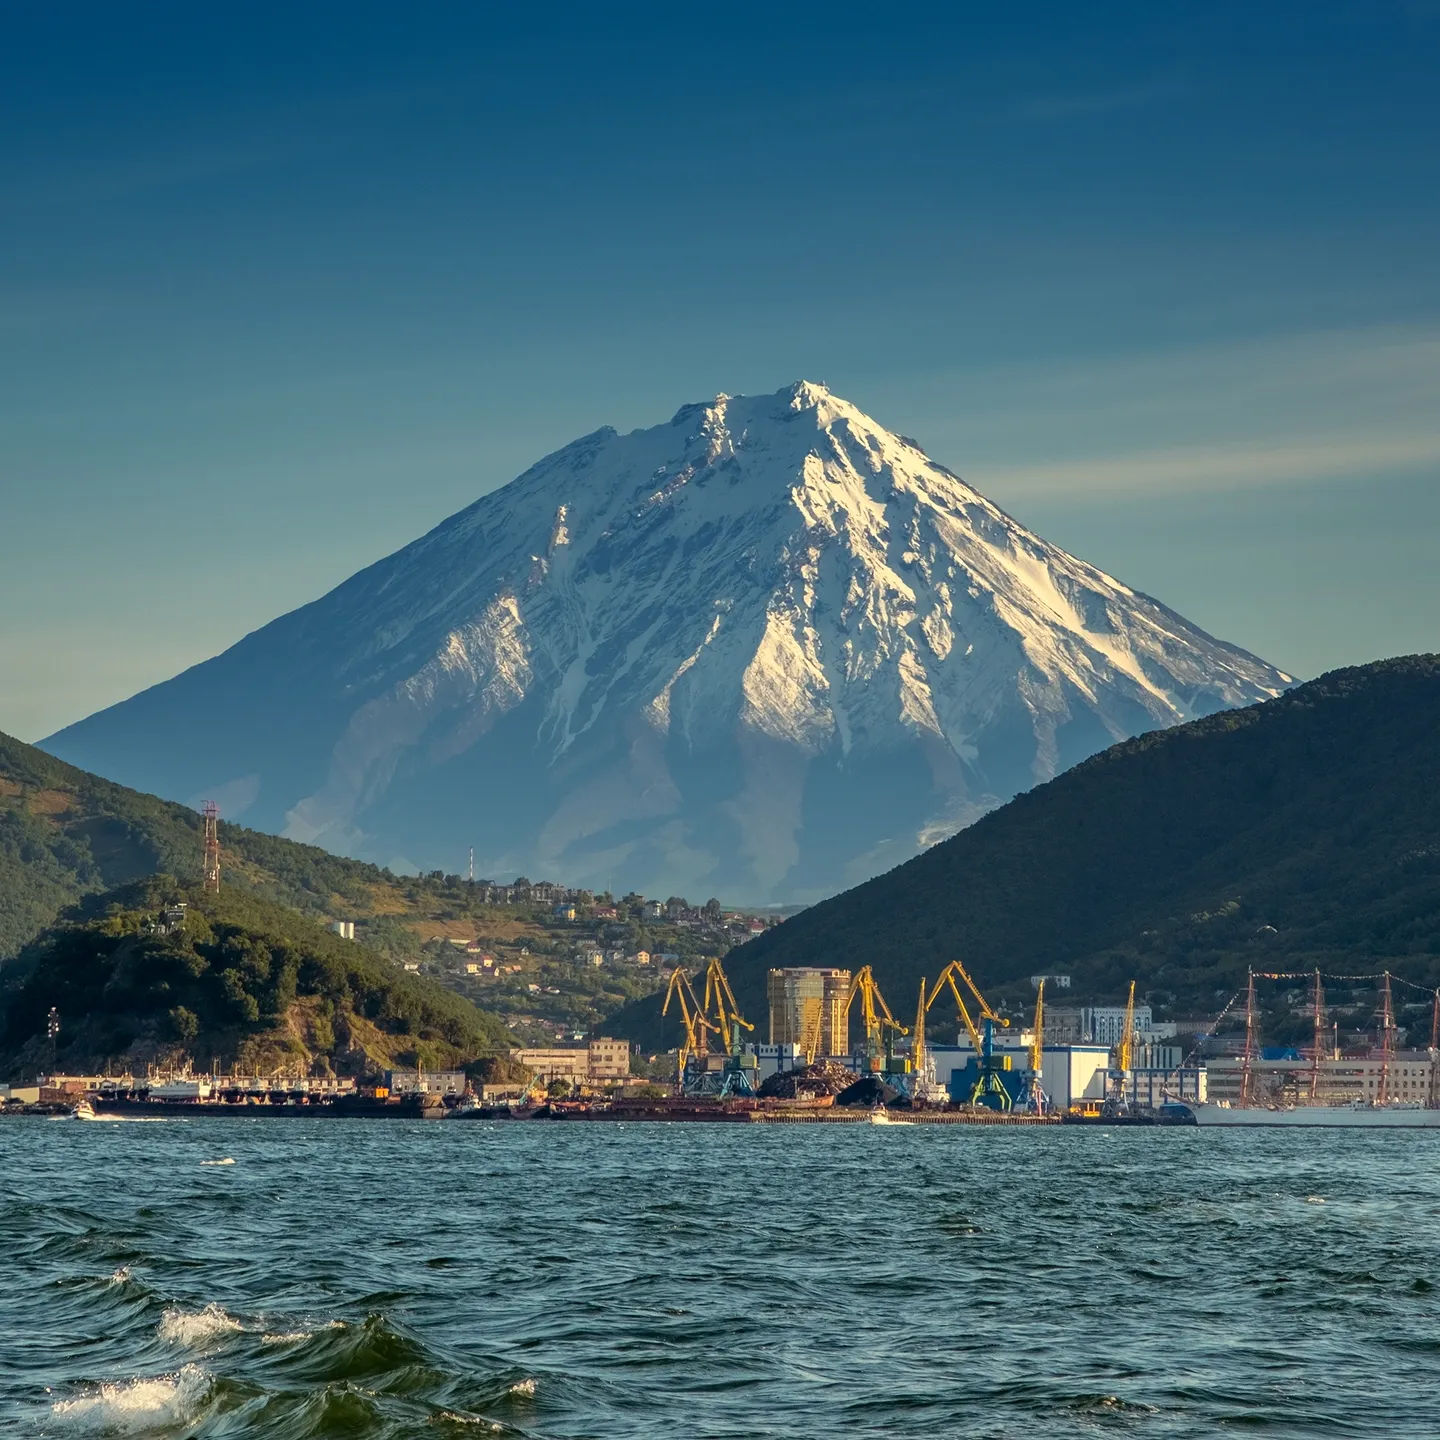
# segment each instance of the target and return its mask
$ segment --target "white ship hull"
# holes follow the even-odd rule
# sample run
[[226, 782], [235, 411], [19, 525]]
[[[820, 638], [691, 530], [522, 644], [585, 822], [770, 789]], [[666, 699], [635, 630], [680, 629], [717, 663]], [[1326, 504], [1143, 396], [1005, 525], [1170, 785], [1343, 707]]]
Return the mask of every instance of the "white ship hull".
[[1289, 1108], [1239, 1107], [1216, 1103], [1187, 1104], [1200, 1126], [1368, 1128], [1440, 1128], [1440, 1110], [1406, 1106], [1332, 1105], [1302, 1105]]

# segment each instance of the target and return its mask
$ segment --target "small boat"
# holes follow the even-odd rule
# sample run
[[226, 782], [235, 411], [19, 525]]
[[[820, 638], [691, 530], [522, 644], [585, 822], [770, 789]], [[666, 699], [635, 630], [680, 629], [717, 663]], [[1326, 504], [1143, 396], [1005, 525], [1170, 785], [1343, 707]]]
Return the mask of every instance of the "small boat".
[[74, 1118], [82, 1120], [95, 1120], [97, 1115], [89, 1097], [85, 1096], [80, 1099], [73, 1109], [72, 1114]]
[[915, 1123], [909, 1120], [895, 1118], [882, 1106], [870, 1112], [869, 1123], [876, 1125], [909, 1125]]

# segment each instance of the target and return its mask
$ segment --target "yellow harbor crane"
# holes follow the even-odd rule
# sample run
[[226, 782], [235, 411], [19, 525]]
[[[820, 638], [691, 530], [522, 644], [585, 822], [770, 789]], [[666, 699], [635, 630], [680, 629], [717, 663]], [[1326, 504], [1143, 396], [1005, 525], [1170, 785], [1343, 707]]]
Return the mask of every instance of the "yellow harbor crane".
[[912, 1071], [910, 1090], [912, 1099], [929, 1102], [944, 1098], [944, 1091], [937, 1085], [934, 1060], [928, 1041], [926, 1026], [926, 1016], [932, 996], [926, 977], [920, 979], [916, 1014], [912, 1029], [910, 1067]]
[[973, 996], [980, 1019], [1005, 1028], [1009, 1026], [1009, 1020], [1001, 1017], [994, 1011], [960, 961], [951, 961], [941, 973], [931, 990], [926, 1009], [932, 1008], [944, 987], [948, 986], [956, 1002], [959, 1016], [978, 1057], [984, 1050], [985, 1043], [957, 982], [957, 975]]
[[1117, 1068], [1123, 1073], [1132, 1069], [1136, 981], [1132, 980], [1129, 986], [1120, 1039], [1116, 1049]]
[[[753, 1025], [744, 1019], [720, 960], [714, 956], [708, 961], [704, 975], [703, 1001], [696, 1001], [694, 987], [685, 981], [682, 1010], [688, 1006], [695, 1029], [696, 1042], [691, 1053], [706, 1058], [697, 1073], [687, 1074], [682, 1063], [681, 1080], [686, 1094], [724, 1099], [737, 1095], [753, 1095], [755, 1088], [756, 1057], [744, 1053], [743, 1032], [753, 1031]], [[718, 1056], [710, 1057], [709, 1038], [719, 1036]], [[723, 1054], [723, 1062], [717, 1066], [714, 1061]]]
[[1130, 983], [1119, 1039], [1112, 1048], [1111, 1089], [1111, 1107], [1124, 1108], [1127, 1103], [1125, 1092], [1126, 1079], [1132, 1068], [1136, 983], [1133, 979]]
[[678, 1075], [683, 1082], [688, 1062], [692, 1055], [703, 1056], [708, 1053], [708, 1031], [712, 1028], [684, 970], [678, 964], [671, 972], [661, 1015], [667, 1015], [673, 1000], [677, 1005], [682, 1023], [683, 1035], [678, 1058]]
[[713, 1014], [714, 1020], [710, 1027], [719, 1035], [726, 1054], [738, 1056], [742, 1045], [741, 1029], [753, 1032], [754, 1026], [743, 1018], [719, 957], [712, 957], [708, 963], [705, 974], [703, 1013], [708, 1017]]
[[919, 995], [915, 1021], [912, 1030], [912, 1066], [917, 1078], [924, 1075], [928, 1059], [925, 1030], [925, 1018], [927, 1007], [927, 979], [922, 976], [919, 983]]
[[1030, 1060], [1032, 1073], [1039, 1075], [1043, 1062], [1044, 987], [1046, 982], [1042, 976], [1038, 984], [1030, 1050]]
[[820, 998], [812, 998], [806, 1000], [801, 1040], [801, 1049], [807, 1065], [813, 1064], [819, 1051], [823, 1027], [824, 1003]]
[[[1011, 1069], [1009, 1056], [995, 1056], [993, 1050], [993, 1027], [1008, 1028], [1010, 1022], [994, 1010], [961, 962], [953, 960], [944, 968], [931, 990], [925, 1009], [932, 1008], [944, 988], [948, 987], [956, 1002], [959, 1016], [977, 1057], [978, 1077], [969, 1102], [1007, 1110], [1013, 1106], [1013, 1098], [999, 1072]], [[971, 993], [984, 1034], [972, 1015], [959, 982]]]
[[871, 965], [865, 964], [855, 974], [847, 991], [843, 1006], [844, 1013], [848, 1016], [857, 994], [861, 999], [861, 1011], [866, 1039], [867, 1069], [873, 1073], [886, 1072], [893, 1068], [890, 1049], [894, 1035], [906, 1035], [909, 1031], [894, 1018], [875, 980]]
[[1044, 1000], [1045, 981], [1043, 976], [1038, 983], [1031, 1042], [1029, 1049], [1030, 1075], [1028, 1086], [1028, 1097], [1030, 1108], [1037, 1112], [1048, 1110], [1048, 1101], [1042, 1085], [1043, 1058]]

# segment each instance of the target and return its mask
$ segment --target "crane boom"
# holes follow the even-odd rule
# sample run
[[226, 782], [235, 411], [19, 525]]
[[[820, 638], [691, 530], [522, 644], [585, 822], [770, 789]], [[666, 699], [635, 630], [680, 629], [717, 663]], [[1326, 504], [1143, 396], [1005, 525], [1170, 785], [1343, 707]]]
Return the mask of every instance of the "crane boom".
[[[993, 1034], [995, 1026], [1008, 1027], [1010, 1022], [996, 1012], [961, 962], [953, 960], [945, 966], [930, 992], [925, 1008], [930, 1009], [946, 986], [955, 999], [959, 1016], [975, 1053], [976, 1081], [970, 1096], [970, 1104], [1005, 1110], [1012, 1108], [1013, 1096], [1003, 1077], [1011, 1064], [1009, 1056], [998, 1056], [994, 1053]], [[976, 1013], [972, 1015], [970, 1006], [961, 987], [961, 981], [972, 998]], [[983, 1035], [975, 1016], [985, 1025]]]
[[813, 1064], [819, 1049], [823, 1025], [824, 1004], [822, 1000], [813, 997], [805, 1001], [805, 1015], [801, 1038], [801, 1047], [807, 1064]]
[[1121, 1036], [1116, 1051], [1117, 1068], [1122, 1074], [1129, 1071], [1132, 1067], [1136, 983], [1133, 979], [1130, 984], [1124, 1013]]
[[726, 1053], [733, 1055], [740, 1053], [741, 1043], [740, 1029], [753, 1031], [754, 1026], [743, 1018], [719, 957], [712, 957], [708, 963], [705, 974], [704, 1002], [701, 1012], [707, 1016], [713, 1013], [716, 1021], [711, 1027], [719, 1034]]
[[693, 1055], [703, 1056], [708, 1053], [707, 1032], [713, 1028], [703, 1012], [688, 978], [681, 967], [677, 966], [671, 972], [661, 1015], [668, 1015], [672, 1000], [676, 1002], [681, 1018], [684, 1035], [679, 1049], [678, 1072], [683, 1082], [689, 1058]]
[[1030, 1048], [1030, 1065], [1032, 1073], [1037, 1076], [1042, 1072], [1043, 1064], [1044, 987], [1046, 982], [1042, 977], [1038, 985], [1034, 1018], [1032, 1040]]
[[939, 997], [942, 988], [948, 986], [956, 1001], [959, 1016], [978, 1057], [985, 1048], [981, 1034], [957, 982], [957, 975], [963, 981], [973, 997], [980, 1018], [1005, 1027], [1010, 1023], [995, 1012], [963, 965], [958, 960], [949, 962], [932, 988], [926, 1008], [931, 1008]]
[[874, 1069], [879, 1069], [879, 1061], [884, 1051], [887, 1029], [901, 1036], [910, 1033], [893, 1016], [874, 978], [871, 965], [866, 964], [856, 972], [847, 991], [843, 1009], [847, 1016], [857, 995], [861, 996], [861, 1008], [866, 1037], [867, 1055]]
[[914, 1072], [917, 1076], [922, 1075], [925, 1071], [927, 1056], [926, 1051], [925, 1018], [927, 1006], [926, 978], [922, 976], [919, 983], [919, 996], [915, 1021], [912, 1033], [912, 1064]]

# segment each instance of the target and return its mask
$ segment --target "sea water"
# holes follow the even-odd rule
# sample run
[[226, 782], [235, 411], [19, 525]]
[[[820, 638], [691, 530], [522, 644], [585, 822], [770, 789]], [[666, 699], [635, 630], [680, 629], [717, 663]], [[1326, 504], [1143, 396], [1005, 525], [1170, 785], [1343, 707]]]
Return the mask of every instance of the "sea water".
[[146, 1124], [0, 1121], [0, 1432], [25, 1436], [288, 1437], [752, 1437], [1423, 1436], [1440, 1433], [1440, 1135], [1424, 1133], [900, 1127], [198, 1119]]

